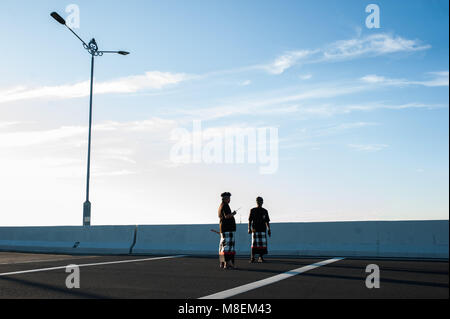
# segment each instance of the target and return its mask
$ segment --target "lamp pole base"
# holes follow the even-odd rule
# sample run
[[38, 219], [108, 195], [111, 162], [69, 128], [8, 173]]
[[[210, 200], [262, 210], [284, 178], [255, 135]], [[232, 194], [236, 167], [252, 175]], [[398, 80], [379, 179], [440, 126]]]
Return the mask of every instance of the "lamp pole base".
[[91, 203], [88, 201], [87, 200], [84, 204], [83, 209], [83, 226], [90, 226], [91, 224]]

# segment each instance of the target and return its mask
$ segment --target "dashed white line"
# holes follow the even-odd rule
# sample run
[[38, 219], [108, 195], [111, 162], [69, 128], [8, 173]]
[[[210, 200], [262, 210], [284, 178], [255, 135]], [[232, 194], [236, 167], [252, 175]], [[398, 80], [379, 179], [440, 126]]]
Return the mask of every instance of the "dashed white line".
[[334, 258], [316, 263], [306, 266], [289, 271], [284, 273], [261, 280], [234, 288], [200, 298], [198, 299], [224, 299], [232, 297], [236, 295], [240, 294], [271, 284], [314, 269], [323, 266], [345, 259], [340, 257], [338, 258]]
[[[76, 265], [79, 267], [87, 267], [105, 265], [118, 264], [149, 261], [155, 260], [170, 259], [183, 257], [186, 255], [176, 255], [178, 256], [174, 256], [156, 257], [143, 259], [127, 260], [115, 261], [109, 262], [105, 262], [86, 264]], [[32, 273], [49, 271], [62, 269], [66, 269], [67, 266], [57, 266], [59, 267], [55, 267], [36, 269], [28, 270], [12, 272], [4, 273], [0, 273], [0, 277], [5, 276]]]

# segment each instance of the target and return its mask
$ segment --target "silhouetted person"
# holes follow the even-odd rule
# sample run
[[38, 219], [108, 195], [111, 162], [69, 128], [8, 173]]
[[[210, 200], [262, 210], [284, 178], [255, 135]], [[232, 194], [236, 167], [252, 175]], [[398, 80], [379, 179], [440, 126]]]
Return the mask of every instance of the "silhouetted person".
[[220, 233], [221, 237], [219, 249], [220, 267], [223, 268], [234, 268], [235, 246], [235, 240], [236, 224], [234, 216], [236, 212], [232, 213], [229, 205], [230, 201], [231, 194], [228, 192], [224, 192], [226, 193], [221, 194], [222, 202], [219, 207], [218, 212], [218, 216], [220, 219]]
[[267, 238], [266, 231], [271, 237], [270, 223], [269, 225], [270, 220], [269, 215], [267, 210], [262, 207], [263, 203], [263, 198], [257, 197], [257, 207], [253, 208], [250, 213], [249, 218], [249, 234], [252, 234], [251, 258], [250, 262], [252, 263], [255, 262], [255, 256], [259, 254], [259, 262], [264, 262], [263, 255], [268, 254], [267, 242]]

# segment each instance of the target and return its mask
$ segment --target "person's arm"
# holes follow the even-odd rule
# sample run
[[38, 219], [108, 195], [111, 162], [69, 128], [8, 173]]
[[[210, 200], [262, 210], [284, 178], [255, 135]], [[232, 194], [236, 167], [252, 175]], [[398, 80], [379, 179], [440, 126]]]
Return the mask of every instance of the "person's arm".
[[224, 203], [222, 203], [219, 208], [219, 210], [218, 214], [221, 222], [225, 219], [229, 219], [227, 211], [227, 209]]
[[267, 211], [266, 220], [266, 225], [268, 230], [268, 234], [270, 238], [271, 236], [270, 221], [270, 219]]
[[224, 207], [225, 213], [224, 211], [224, 215], [226, 219], [230, 219], [233, 218], [236, 212], [234, 212], [234, 215], [231, 211], [230, 207], [227, 205], [228, 206]]
[[251, 234], [252, 232], [252, 231], [253, 215], [251, 211], [249, 215], [248, 228], [248, 233]]

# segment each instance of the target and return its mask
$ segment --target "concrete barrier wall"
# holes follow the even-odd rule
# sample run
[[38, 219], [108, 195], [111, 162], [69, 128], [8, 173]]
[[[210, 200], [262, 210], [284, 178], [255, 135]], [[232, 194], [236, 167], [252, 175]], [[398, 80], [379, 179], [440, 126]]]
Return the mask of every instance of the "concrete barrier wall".
[[32, 252], [43, 253], [76, 254], [128, 254], [134, 240], [135, 226], [96, 226], [92, 227], [4, 227], [0, 228], [0, 251]]
[[[371, 222], [290, 223], [281, 223], [271, 224], [273, 235], [269, 240], [269, 254], [275, 256], [332, 256], [355, 257], [398, 257], [421, 258], [449, 258], [449, 221], [375, 221]], [[137, 226], [137, 233], [134, 226], [56, 227], [0, 227], [0, 251], [7, 251], [76, 254], [128, 254], [132, 248], [132, 254], [184, 254], [217, 255], [220, 236], [210, 230], [219, 228], [217, 224], [211, 225], [171, 225]], [[250, 255], [251, 236], [247, 232], [247, 224], [237, 225], [236, 240], [236, 250], [238, 255]]]
[[[274, 233], [270, 249], [273, 254], [283, 255], [288, 254], [310, 256], [342, 256], [365, 257], [394, 257], [427, 258], [448, 258], [449, 254], [448, 235], [448, 221], [376, 221], [374, 222], [350, 222], [316, 223], [274, 224], [272, 228]], [[280, 236], [274, 236], [280, 232]]]
[[[373, 222], [341, 222], [319, 223], [279, 223], [271, 225], [273, 236], [269, 240], [269, 254], [281, 256], [335, 256], [358, 257], [397, 257], [420, 258], [449, 258], [449, 241], [448, 221], [375, 221]], [[195, 254], [218, 255], [219, 236], [209, 230], [218, 229], [218, 225], [177, 225], [175, 226], [138, 226], [136, 245], [132, 252], [136, 254]], [[247, 225], [238, 225], [236, 235], [236, 250], [238, 255], [249, 255], [250, 251], [251, 238], [247, 231]]]
[[[211, 231], [210, 229], [219, 230], [218, 224], [213, 225], [166, 225], [138, 226], [137, 237], [136, 244], [133, 249], [133, 254], [146, 254], [150, 253], [159, 254], [190, 254], [217, 255], [219, 247], [220, 235]], [[238, 225], [238, 230], [236, 234], [236, 250], [242, 253], [249, 252], [249, 246], [251, 242], [247, 233], [247, 226], [242, 225]]]

